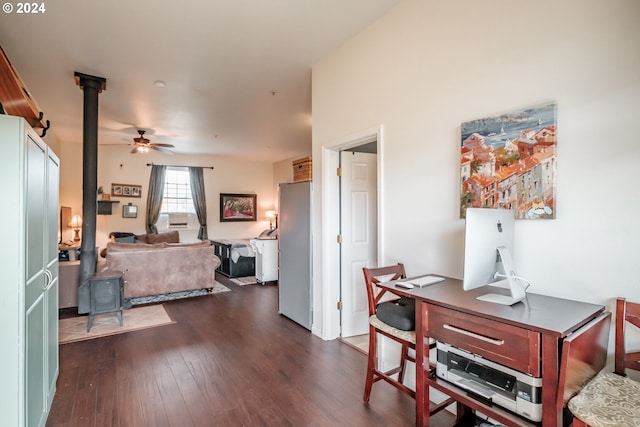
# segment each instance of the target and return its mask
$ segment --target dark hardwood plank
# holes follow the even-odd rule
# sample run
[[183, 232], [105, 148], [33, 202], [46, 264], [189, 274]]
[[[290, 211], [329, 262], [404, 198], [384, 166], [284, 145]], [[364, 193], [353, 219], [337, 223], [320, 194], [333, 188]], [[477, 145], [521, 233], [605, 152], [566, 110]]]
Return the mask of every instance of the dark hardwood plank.
[[[135, 378], [135, 368], [134, 364], [138, 350], [138, 345], [135, 335], [127, 336], [122, 337], [120, 344], [116, 349], [114, 362], [115, 374], [115, 379], [118, 386], [116, 393], [114, 413], [116, 414], [113, 426], [127, 427], [131, 427], [139, 425], [145, 425], [143, 414], [142, 404], [144, 397], [140, 393]], [[116, 337], [111, 337], [112, 341]]]
[[[277, 312], [278, 290], [276, 285], [257, 285], [239, 286], [229, 283], [230, 292], [168, 302], [164, 305], [176, 323], [155, 328], [61, 346], [58, 388], [46, 427], [91, 426], [110, 427], [261, 426], [410, 426], [415, 424], [414, 400], [385, 384], [374, 384], [370, 404], [362, 402], [367, 356], [338, 340], [324, 341]], [[439, 427], [452, 424], [455, 417], [445, 412], [432, 418], [432, 426]]]

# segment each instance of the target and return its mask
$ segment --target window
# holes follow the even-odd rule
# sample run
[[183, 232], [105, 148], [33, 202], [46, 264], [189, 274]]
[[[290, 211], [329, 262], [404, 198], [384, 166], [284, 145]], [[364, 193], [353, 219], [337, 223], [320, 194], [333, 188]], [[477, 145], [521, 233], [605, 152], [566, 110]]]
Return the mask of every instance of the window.
[[195, 209], [193, 203], [188, 168], [177, 167], [172, 167], [166, 169], [165, 179], [165, 183], [161, 210], [161, 214], [178, 213], [188, 213], [195, 214]]
[[188, 167], [167, 167], [165, 174], [165, 182], [162, 205], [160, 215], [156, 225], [160, 233], [161, 232], [178, 229], [181, 233], [180, 241], [190, 238], [182, 233], [189, 231], [199, 230], [199, 223], [193, 203]]

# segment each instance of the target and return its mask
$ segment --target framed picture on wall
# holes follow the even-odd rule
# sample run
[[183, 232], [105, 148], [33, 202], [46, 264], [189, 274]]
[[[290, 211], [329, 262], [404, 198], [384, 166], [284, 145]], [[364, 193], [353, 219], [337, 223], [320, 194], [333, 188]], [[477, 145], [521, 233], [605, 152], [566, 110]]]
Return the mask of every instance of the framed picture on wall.
[[536, 105], [510, 110], [498, 115], [493, 115], [462, 123], [460, 147], [461, 153], [460, 172], [461, 182], [460, 207], [460, 218], [466, 217], [466, 208], [501, 208], [514, 210], [516, 219], [556, 219], [557, 133], [557, 103], [553, 100]]
[[128, 204], [123, 206], [123, 210], [122, 215], [123, 218], [137, 218], [138, 205], [133, 205], [130, 203]]
[[220, 193], [220, 221], [223, 222], [248, 221], [257, 221], [256, 209], [257, 195], [253, 194], [238, 194]]
[[141, 185], [119, 184], [115, 183], [111, 185], [111, 196], [118, 197], [132, 197], [141, 198]]

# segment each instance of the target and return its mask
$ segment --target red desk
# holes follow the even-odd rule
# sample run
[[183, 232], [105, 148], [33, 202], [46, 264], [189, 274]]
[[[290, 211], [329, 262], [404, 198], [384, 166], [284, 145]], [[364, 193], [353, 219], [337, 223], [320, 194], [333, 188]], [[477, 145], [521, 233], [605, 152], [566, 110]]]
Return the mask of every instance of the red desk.
[[[448, 278], [442, 282], [421, 288], [405, 289], [394, 286], [393, 282], [378, 285], [397, 294], [416, 299], [416, 426], [429, 426], [429, 386], [451, 396], [468, 408], [475, 409], [508, 426], [533, 426], [538, 425], [501, 408], [487, 405], [466, 395], [464, 391], [441, 379], [428, 377], [429, 362], [428, 337], [443, 341], [519, 371], [542, 378], [542, 427], [562, 426], [562, 410], [558, 406], [558, 393], [560, 354], [563, 340], [571, 333], [592, 320], [605, 310], [605, 306], [528, 293], [527, 301], [508, 306], [476, 300], [477, 296], [488, 293], [487, 287], [464, 291], [460, 280]], [[443, 327], [444, 323], [454, 325], [472, 334], [458, 337], [449, 327]], [[504, 343], [497, 347], [481, 339], [472, 338], [474, 333]], [[491, 292], [506, 294], [506, 290], [492, 287]]]

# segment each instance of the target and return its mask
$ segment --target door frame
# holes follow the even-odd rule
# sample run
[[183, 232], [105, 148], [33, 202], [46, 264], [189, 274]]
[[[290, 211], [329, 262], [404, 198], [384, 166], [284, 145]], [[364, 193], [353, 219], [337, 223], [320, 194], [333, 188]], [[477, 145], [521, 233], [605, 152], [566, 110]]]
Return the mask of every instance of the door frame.
[[378, 218], [377, 231], [378, 238], [377, 242], [378, 264], [384, 257], [383, 211], [380, 207], [384, 205], [384, 194], [382, 190], [384, 179], [383, 169], [384, 141], [383, 125], [368, 129], [347, 137], [337, 140], [330, 144], [322, 147], [322, 207], [323, 248], [322, 259], [323, 282], [322, 302], [324, 315], [322, 319], [323, 339], [334, 339], [341, 336], [341, 314], [337, 306], [341, 298], [341, 269], [341, 253], [337, 238], [340, 231], [340, 183], [336, 173], [339, 163], [340, 152], [375, 140], [377, 147], [377, 214]]

